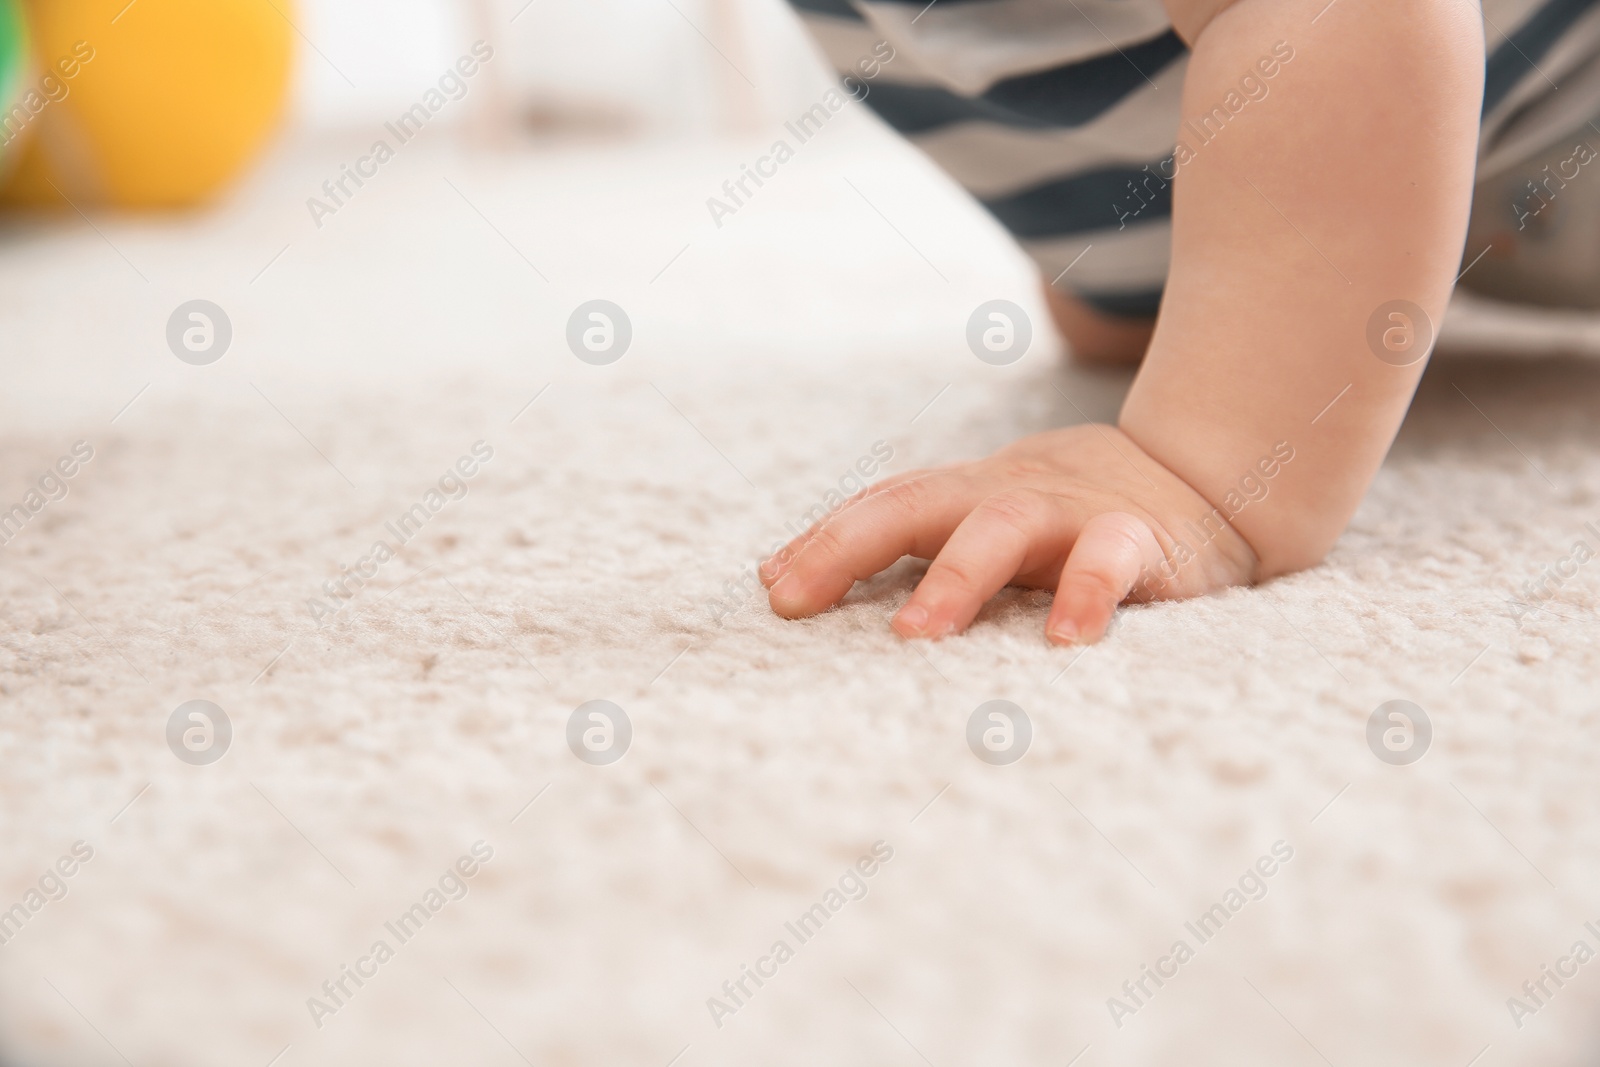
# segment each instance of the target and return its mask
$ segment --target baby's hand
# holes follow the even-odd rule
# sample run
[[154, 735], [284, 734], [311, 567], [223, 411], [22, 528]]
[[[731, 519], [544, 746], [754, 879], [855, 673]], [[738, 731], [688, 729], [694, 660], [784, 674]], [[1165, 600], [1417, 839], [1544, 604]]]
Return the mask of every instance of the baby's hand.
[[1092, 643], [1103, 635], [1122, 600], [1183, 598], [1253, 581], [1256, 553], [1208, 501], [1112, 425], [1081, 425], [1030, 436], [981, 461], [899, 475], [870, 488], [763, 564], [760, 573], [774, 611], [790, 619], [811, 615], [837, 604], [858, 580], [872, 576], [908, 554], [934, 562], [891, 624], [901, 636], [936, 638], [964, 630], [989, 598], [1008, 584], [1058, 589], [1046, 626], [1046, 637], [1059, 644]]

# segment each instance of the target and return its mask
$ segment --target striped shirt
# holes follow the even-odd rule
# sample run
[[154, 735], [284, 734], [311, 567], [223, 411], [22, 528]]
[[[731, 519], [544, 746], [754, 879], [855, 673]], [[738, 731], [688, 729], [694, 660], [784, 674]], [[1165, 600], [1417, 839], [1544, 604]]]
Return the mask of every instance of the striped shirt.
[[[834, 67], [847, 76], [886, 42], [893, 48], [893, 61], [877, 64], [864, 102], [937, 162], [1011, 232], [1044, 273], [1104, 313], [1140, 317], [1155, 315], [1167, 273], [1171, 228], [1171, 176], [1227, 121], [1270, 94], [1272, 80], [1294, 56], [1287, 42], [1262, 58], [1220, 109], [1179, 126], [1181, 90], [1189, 52], [1172, 28], [1161, 0], [859, 0], [790, 0]], [[1478, 180], [1500, 175], [1600, 113], [1600, 0], [1482, 0], [1488, 46]]]

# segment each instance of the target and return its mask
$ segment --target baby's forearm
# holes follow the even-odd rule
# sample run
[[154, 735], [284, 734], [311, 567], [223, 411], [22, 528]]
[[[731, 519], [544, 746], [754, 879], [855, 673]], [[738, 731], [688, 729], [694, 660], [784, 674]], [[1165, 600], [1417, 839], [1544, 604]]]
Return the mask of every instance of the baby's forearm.
[[[1403, 300], [1421, 306], [1436, 331], [1459, 267], [1473, 180], [1483, 73], [1483, 36], [1476, 5], [1453, 0], [1261, 0], [1238, 0], [1208, 22], [1195, 39], [1185, 88], [1174, 194], [1172, 264], [1159, 324], [1119, 422], [1132, 439], [1220, 508], [1281, 441], [1294, 450], [1292, 463], [1278, 465], [1266, 499], [1237, 511], [1230, 521], [1259, 556], [1258, 579], [1318, 563], [1356, 509], [1400, 424], [1424, 364], [1398, 354], [1381, 360], [1368, 345], [1368, 323], [1381, 306]], [[1240, 88], [1247, 75], [1270, 91], [1252, 100]], [[1170, 0], [1180, 33], [1185, 0]], [[1219, 107], [1227, 121], [1201, 121]]]

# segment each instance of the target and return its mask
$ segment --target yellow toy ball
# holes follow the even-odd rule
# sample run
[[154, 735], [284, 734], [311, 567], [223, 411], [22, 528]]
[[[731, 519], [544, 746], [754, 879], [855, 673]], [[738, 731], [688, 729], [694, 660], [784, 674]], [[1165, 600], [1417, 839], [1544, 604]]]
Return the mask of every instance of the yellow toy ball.
[[42, 75], [32, 97], [24, 97], [31, 129], [0, 198], [11, 203], [65, 206], [62, 200], [136, 208], [188, 206], [217, 193], [252, 160], [278, 122], [286, 100], [293, 49], [293, 10], [286, 0], [26, 0], [34, 65]]

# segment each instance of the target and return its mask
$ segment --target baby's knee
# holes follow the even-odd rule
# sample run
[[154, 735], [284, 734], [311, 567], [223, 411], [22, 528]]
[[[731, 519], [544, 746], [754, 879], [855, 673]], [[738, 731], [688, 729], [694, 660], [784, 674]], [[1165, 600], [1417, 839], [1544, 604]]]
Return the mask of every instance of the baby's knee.
[[1068, 345], [1070, 356], [1074, 361], [1093, 364], [1135, 364], [1141, 360], [1149, 344], [1154, 325], [1153, 319], [1112, 316], [1099, 311], [1080, 300], [1046, 283], [1044, 290], [1053, 321]]

